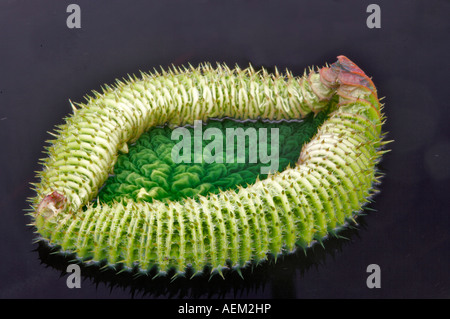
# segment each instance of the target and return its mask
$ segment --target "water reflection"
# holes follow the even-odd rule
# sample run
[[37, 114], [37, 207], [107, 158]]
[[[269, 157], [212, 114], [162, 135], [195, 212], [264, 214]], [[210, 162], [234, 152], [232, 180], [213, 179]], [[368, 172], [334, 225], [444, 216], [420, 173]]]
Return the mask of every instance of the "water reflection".
[[[211, 298], [219, 299], [226, 298], [296, 298], [296, 280], [298, 280], [313, 267], [317, 268], [326, 264], [327, 259], [332, 258], [342, 250], [343, 246], [350, 244], [351, 240], [358, 240], [358, 231], [366, 225], [363, 215], [358, 217], [357, 224], [351, 224], [339, 233], [340, 238], [327, 238], [321, 244], [317, 243], [307, 250], [298, 249], [295, 253], [279, 257], [275, 261], [273, 257], [259, 265], [242, 270], [242, 277], [235, 271], [224, 272], [225, 279], [217, 275], [210, 277], [207, 268], [203, 275], [189, 279], [190, 273], [185, 277], [180, 277], [172, 281], [171, 275], [153, 278], [156, 273], [150, 273], [146, 275], [137, 275], [137, 272], [120, 272], [120, 269], [113, 270], [108, 267], [96, 266], [92, 265], [88, 266], [80, 265], [83, 283], [86, 279], [96, 285], [104, 284], [112, 289], [120, 289], [128, 292], [132, 298]], [[66, 270], [68, 265], [74, 263], [74, 256], [62, 256], [43, 242], [39, 242], [37, 248], [41, 262], [60, 271], [62, 276], [67, 275]]]

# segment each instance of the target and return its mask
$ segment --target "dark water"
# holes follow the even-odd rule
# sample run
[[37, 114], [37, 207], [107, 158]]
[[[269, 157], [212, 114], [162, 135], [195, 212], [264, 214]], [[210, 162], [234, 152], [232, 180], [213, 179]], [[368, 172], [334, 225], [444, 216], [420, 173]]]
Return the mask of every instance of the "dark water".
[[[368, 1], [330, 1], [236, 2], [232, 4], [214, 4], [210, 1], [129, 2], [123, 1], [77, 1], [81, 8], [81, 29], [67, 29], [66, 24], [68, 1], [3, 1], [0, 5], [0, 135], [2, 143], [0, 154], [1, 235], [0, 298], [118, 298], [143, 297], [285, 298], [450, 298], [449, 218], [448, 197], [450, 178], [450, 137], [447, 89], [450, 2], [443, 1], [377, 1], [381, 8], [381, 29], [369, 29], [366, 25]], [[347, 239], [325, 241], [324, 246], [316, 245], [306, 255], [302, 252], [245, 272], [243, 280], [233, 273], [228, 280], [201, 278], [172, 283], [159, 279], [150, 283], [140, 278], [131, 284], [126, 276], [113, 277], [106, 272], [92, 280], [89, 269], [80, 289], [67, 289], [65, 267], [67, 262], [36, 248], [32, 228], [25, 226], [30, 220], [22, 211], [27, 207], [26, 198], [33, 195], [28, 183], [33, 182], [49, 131], [71, 112], [69, 101], [82, 102], [84, 96], [117, 78], [163, 66], [216, 61], [245, 67], [250, 63], [273, 70], [274, 65], [280, 70], [288, 68], [296, 75], [301, 75], [306, 66], [331, 64], [340, 53], [346, 55], [370, 75], [384, 100], [388, 138], [395, 140], [379, 167], [386, 174], [369, 212], [344, 234]], [[381, 288], [369, 289], [366, 284], [367, 266], [375, 263], [381, 268]]]

